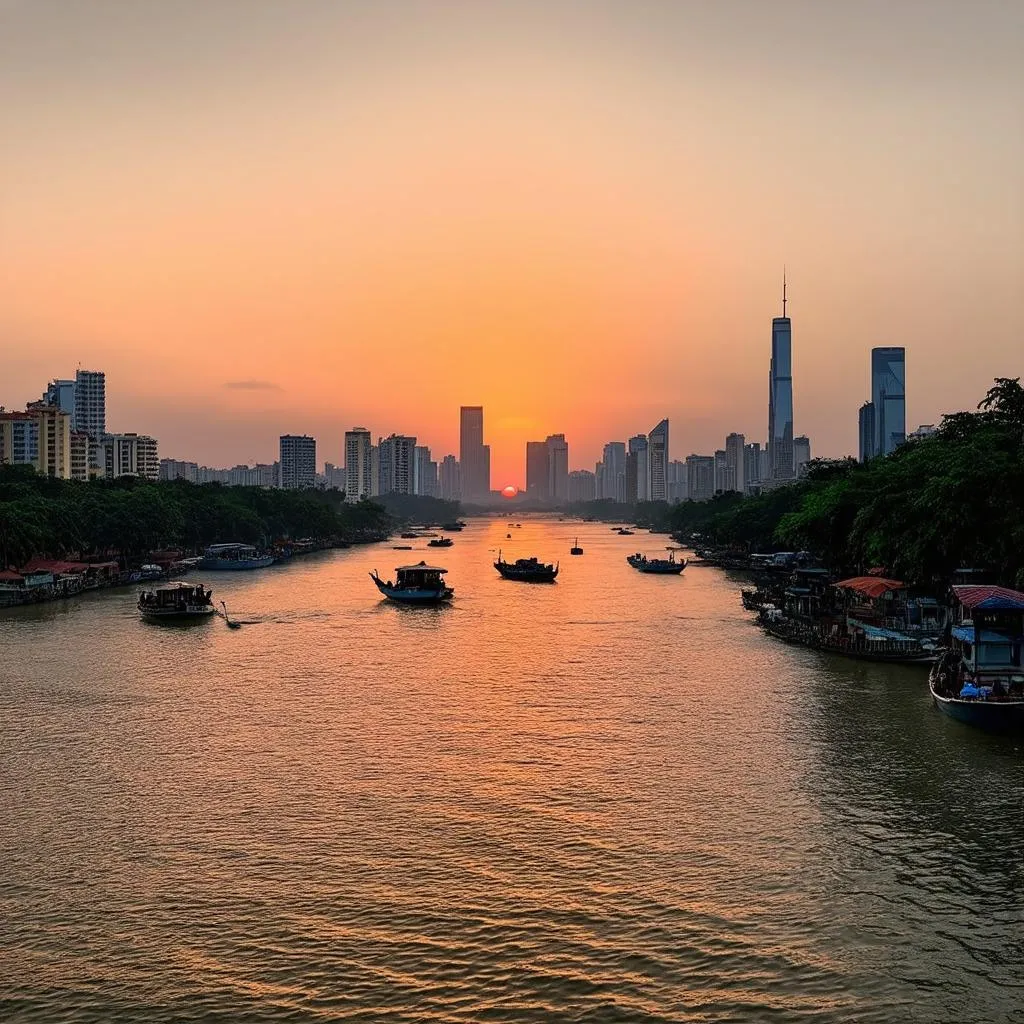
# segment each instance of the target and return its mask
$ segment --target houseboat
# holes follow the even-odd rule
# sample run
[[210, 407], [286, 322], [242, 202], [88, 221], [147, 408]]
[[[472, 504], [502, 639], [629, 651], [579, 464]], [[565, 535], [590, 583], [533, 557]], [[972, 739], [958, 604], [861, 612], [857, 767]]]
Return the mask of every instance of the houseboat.
[[933, 667], [929, 677], [929, 688], [937, 708], [954, 719], [992, 731], [1024, 732], [1024, 668], [1022, 656], [1024, 645], [1024, 593], [996, 586], [960, 585], [952, 588], [954, 618], [950, 631], [950, 647]]
[[502, 560], [500, 549], [494, 567], [503, 578], [516, 581], [536, 583], [547, 583], [555, 581], [559, 570], [558, 564], [546, 564], [541, 562], [535, 557], [518, 559], [513, 563]]
[[451, 538], [443, 537], [432, 539], [428, 542], [428, 547], [439, 548], [445, 548], [453, 546], [453, 542]]
[[216, 609], [212, 601], [212, 591], [205, 589], [203, 585], [175, 581], [153, 591], [145, 591], [140, 594], [138, 601], [138, 608], [140, 615], [144, 620], [152, 622], [187, 622], [204, 620], [216, 614]]
[[396, 568], [396, 578], [394, 582], [381, 580], [375, 569], [370, 575], [379, 591], [388, 599], [399, 604], [414, 605], [435, 605], [452, 600], [454, 589], [447, 586], [443, 578], [448, 569], [428, 565], [423, 560], [416, 564]]
[[209, 546], [205, 551], [199, 567], [203, 570], [228, 571], [249, 570], [263, 568], [274, 563], [274, 555], [260, 551], [253, 545], [238, 543], [223, 543]]
[[687, 563], [685, 559], [679, 561], [675, 560], [674, 549], [669, 548], [669, 558], [650, 558], [639, 552], [627, 557], [627, 561], [633, 568], [642, 573], [648, 574], [679, 575], [685, 568]]

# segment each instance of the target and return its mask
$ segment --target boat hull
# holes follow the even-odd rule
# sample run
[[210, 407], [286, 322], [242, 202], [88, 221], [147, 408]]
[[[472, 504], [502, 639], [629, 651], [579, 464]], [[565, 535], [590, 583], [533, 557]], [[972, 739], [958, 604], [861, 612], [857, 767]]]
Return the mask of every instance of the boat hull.
[[915, 664], [926, 666], [933, 664], [936, 657], [935, 653], [922, 650], [911, 651], [880, 647], [876, 648], [866, 645], [830, 643], [819, 638], [808, 638], [779, 627], [762, 618], [761, 623], [763, 629], [770, 635], [792, 645], [802, 646], [828, 654], [833, 654], [857, 660], [901, 664]]
[[507, 568], [495, 563], [495, 568], [504, 579], [518, 582], [535, 583], [554, 583], [558, 574], [558, 569], [549, 572], [541, 573], [523, 572]]
[[439, 605], [452, 600], [455, 591], [450, 587], [445, 587], [440, 590], [433, 589], [391, 588], [381, 581], [371, 576], [379, 592], [386, 598], [394, 603], [412, 606], [420, 606]]
[[943, 696], [937, 693], [934, 686], [934, 679], [929, 679], [929, 688], [934, 702], [938, 710], [955, 720], [991, 732], [1024, 732], [1024, 700], [986, 700], [974, 699], [970, 700]]
[[166, 610], [154, 609], [139, 609], [139, 614], [143, 621], [154, 623], [181, 624], [210, 620], [216, 613], [216, 609], [212, 607], [207, 608], [185, 609], [170, 609]]

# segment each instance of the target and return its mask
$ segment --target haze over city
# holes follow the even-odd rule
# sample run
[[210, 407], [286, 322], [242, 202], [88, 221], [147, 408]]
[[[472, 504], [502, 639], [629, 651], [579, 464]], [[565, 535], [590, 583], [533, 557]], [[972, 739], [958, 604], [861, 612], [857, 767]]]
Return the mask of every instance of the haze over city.
[[399, 4], [216, 2], [192, 5], [0, 3], [0, 128], [7, 143], [0, 175], [1, 404], [16, 406], [77, 364], [107, 371], [110, 424], [159, 436], [162, 455], [223, 465], [274, 458], [280, 433], [315, 434], [321, 459], [341, 462], [343, 430], [363, 423], [376, 434], [411, 432], [437, 452], [457, 451], [460, 405], [485, 406], [494, 486], [523, 483], [525, 441], [564, 431], [573, 468], [593, 468], [605, 441], [672, 420], [672, 458], [718, 447], [727, 430], [764, 438], [771, 317], [780, 315], [782, 265], [789, 272], [795, 432], [813, 437], [815, 455], [857, 454], [857, 409], [868, 393], [868, 349], [879, 344], [907, 347], [907, 429], [974, 403], [993, 377], [1018, 371], [1024, 326], [1021, 93], [1024, 86], [1012, 4], [629, 3]]

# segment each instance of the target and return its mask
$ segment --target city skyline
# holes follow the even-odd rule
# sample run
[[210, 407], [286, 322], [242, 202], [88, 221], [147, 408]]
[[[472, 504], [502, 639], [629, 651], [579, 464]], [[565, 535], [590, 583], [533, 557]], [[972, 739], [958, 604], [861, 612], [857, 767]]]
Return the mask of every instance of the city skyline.
[[363, 423], [377, 435], [406, 432], [438, 452], [457, 452], [458, 426], [447, 411], [470, 401], [486, 407], [494, 481], [521, 483], [524, 442], [564, 431], [581, 465], [593, 465], [608, 437], [626, 438], [667, 416], [676, 456], [714, 449], [729, 430], [764, 441], [765, 316], [777, 310], [780, 269], [789, 269], [798, 431], [812, 436], [818, 455], [856, 453], [856, 411], [869, 392], [863, 349], [903, 345], [915, 353], [909, 429], [971, 404], [995, 375], [1013, 374], [1024, 326], [1018, 168], [1024, 163], [1024, 137], [1011, 131], [1022, 83], [1011, 10], [997, 3], [952, 4], [922, 19], [911, 5], [851, 10], [786, 3], [587, 5], [576, 3], [422, 6], [304, 2], [302, 18], [273, 4], [218, 2], [144, 7], [0, 4], [0, 116], [9, 144], [0, 179], [7, 200], [0, 265], [4, 404], [15, 408], [59, 367], [102, 366], [110, 378], [109, 422], [158, 436], [167, 455], [232, 463], [270, 460], [281, 432], [315, 435], [323, 458], [341, 463], [344, 430]]

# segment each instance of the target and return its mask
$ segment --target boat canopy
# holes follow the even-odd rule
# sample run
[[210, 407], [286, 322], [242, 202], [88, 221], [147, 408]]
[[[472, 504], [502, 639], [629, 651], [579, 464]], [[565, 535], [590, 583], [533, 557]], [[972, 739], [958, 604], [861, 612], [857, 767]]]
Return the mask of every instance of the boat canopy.
[[906, 584], [902, 581], [873, 576], [859, 576], [838, 582], [833, 585], [838, 589], [849, 590], [872, 599], [877, 598], [888, 592], [905, 588]]
[[963, 607], [971, 611], [979, 610], [984, 611], [999, 610], [1024, 611], [1024, 593], [1004, 587], [979, 585], [956, 585], [951, 588], [954, 595]]
[[397, 567], [395, 572], [409, 572], [413, 571], [428, 572], [433, 572], [445, 574], [449, 571], [444, 568], [427, 565], [425, 562], [421, 561], [420, 563], [405, 566]]
[[1009, 645], [1014, 643], [1014, 638], [1004, 633], [988, 629], [982, 629], [978, 635], [973, 625], [959, 625], [952, 628], [952, 636], [956, 639], [966, 643], [1001, 644]]
[[848, 624], [854, 628], [863, 631], [868, 638], [877, 640], [894, 641], [907, 641], [915, 639], [906, 634], [898, 631], [875, 626], [855, 620], [849, 619]]

